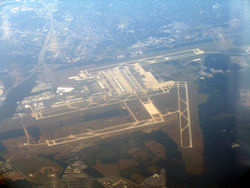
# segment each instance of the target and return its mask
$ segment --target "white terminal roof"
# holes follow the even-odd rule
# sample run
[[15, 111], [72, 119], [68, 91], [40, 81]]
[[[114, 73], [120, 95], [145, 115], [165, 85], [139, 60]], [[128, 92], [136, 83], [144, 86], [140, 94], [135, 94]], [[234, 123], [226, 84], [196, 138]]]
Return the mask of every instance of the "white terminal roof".
[[57, 89], [57, 93], [62, 93], [60, 92], [65, 93], [70, 92], [75, 88], [69, 87], [58, 87]]

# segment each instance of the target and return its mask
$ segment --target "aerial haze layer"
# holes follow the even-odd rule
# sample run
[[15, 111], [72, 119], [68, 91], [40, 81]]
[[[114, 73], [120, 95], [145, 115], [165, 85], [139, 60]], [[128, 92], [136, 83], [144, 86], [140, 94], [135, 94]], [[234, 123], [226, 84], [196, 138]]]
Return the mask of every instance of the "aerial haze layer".
[[250, 1], [219, 0], [203, 1], [177, 0], [173, 1], [149, 0], [127, 1], [51, 0], [2, 0], [0, 6], [0, 185], [12, 187], [62, 187], [67, 185], [71, 187], [143, 187], [237, 187], [246, 182], [249, 175], [250, 153], [249, 149], [250, 101], [250, 70], [249, 66], [250, 58]]

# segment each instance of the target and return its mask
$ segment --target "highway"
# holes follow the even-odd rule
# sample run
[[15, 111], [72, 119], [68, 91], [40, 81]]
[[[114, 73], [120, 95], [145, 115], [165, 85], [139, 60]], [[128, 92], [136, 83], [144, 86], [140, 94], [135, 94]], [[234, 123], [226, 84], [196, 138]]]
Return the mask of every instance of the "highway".
[[[45, 53], [48, 48], [49, 43], [54, 32], [54, 22], [53, 13], [42, 0], [37, 1], [39, 2], [24, 2], [27, 4], [34, 4], [39, 3], [47, 9], [50, 22], [49, 30], [46, 36], [40, 51], [37, 57], [37, 61], [36, 65], [33, 69], [29, 71], [31, 73], [24, 79], [20, 80], [18, 76], [20, 75], [17, 75], [16, 79], [16, 83], [12, 86], [6, 91], [5, 90], [4, 96], [7, 96], [10, 91], [23, 83], [31, 78], [36, 72], [41, 71], [41, 68], [43, 68], [43, 71], [47, 72], [49, 69], [44, 60], [45, 54]], [[12, 72], [11, 74], [13, 74]]]
[[48, 68], [44, 60], [45, 56], [45, 52], [46, 52], [50, 43], [50, 41], [55, 31], [55, 27], [54, 22], [53, 13], [47, 5], [41, 0], [39, 1], [45, 9], [47, 9], [48, 12], [47, 13], [50, 23], [49, 31], [48, 32], [43, 43], [43, 45], [39, 53], [38, 58], [37, 66], [38, 66], [37, 68], [43, 67], [43, 71], [48, 71]]

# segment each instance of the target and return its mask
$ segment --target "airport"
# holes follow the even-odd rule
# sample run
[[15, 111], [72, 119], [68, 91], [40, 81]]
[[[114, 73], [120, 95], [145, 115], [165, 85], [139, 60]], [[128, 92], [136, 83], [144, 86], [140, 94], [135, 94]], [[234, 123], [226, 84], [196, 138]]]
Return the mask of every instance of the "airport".
[[[161, 56], [157, 56], [110, 65], [82, 70], [66, 78], [69, 84], [59, 85], [53, 90], [52, 84], [41, 82], [33, 89], [35, 93], [39, 93], [23, 100], [19, 106], [19, 108], [25, 109], [27, 113], [38, 121], [72, 114], [78, 112], [87, 113], [90, 111], [96, 111], [117, 105], [129, 114], [130, 120], [124, 121], [106, 126], [99, 126], [102, 128], [89, 127], [79, 132], [53, 138], [48, 136], [45, 142], [49, 147], [81, 140], [86, 140], [114, 134], [119, 134], [134, 130], [142, 129], [146, 127], [151, 127], [156, 125], [163, 124], [173, 120], [179, 122], [180, 146], [183, 148], [192, 148], [192, 133], [188, 91], [188, 83], [185, 81], [176, 81], [172, 80], [164, 81], [158, 81], [156, 77], [149, 70], [145, 69], [145, 65], [149, 66], [156, 63], [162, 63], [171, 60], [197, 56], [206, 53], [202, 50], [198, 49], [193, 49], [184, 51], [169, 53]], [[159, 105], [154, 104], [158, 96], [163, 96], [167, 99], [170, 92], [175, 93], [176, 103], [175, 110], [169, 111], [159, 110]], [[24, 130], [28, 141], [29, 135], [28, 130]], [[33, 145], [28, 142], [23, 145]]]

